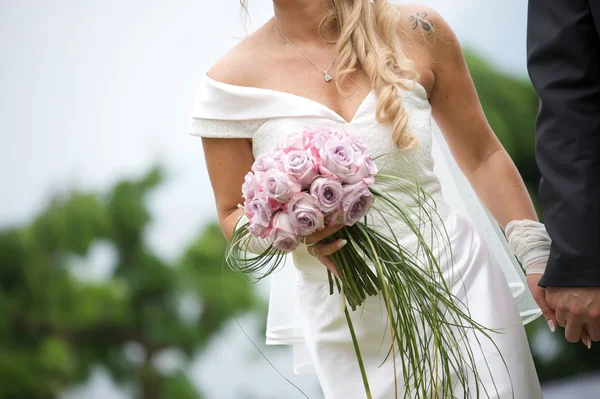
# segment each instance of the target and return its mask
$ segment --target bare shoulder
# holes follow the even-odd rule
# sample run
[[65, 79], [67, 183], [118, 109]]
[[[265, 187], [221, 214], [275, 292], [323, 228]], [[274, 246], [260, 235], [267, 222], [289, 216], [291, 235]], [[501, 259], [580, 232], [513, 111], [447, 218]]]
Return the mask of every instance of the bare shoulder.
[[403, 34], [416, 41], [432, 43], [440, 39], [446, 40], [454, 38], [454, 34], [451, 28], [440, 13], [431, 7], [415, 3], [409, 3], [405, 4], [400, 4], [395, 6], [400, 15], [399, 27]]
[[400, 14], [400, 18], [399, 27], [405, 43], [411, 43], [415, 46], [427, 51], [433, 60], [439, 60], [446, 57], [448, 52], [453, 52], [460, 51], [460, 46], [454, 32], [451, 27], [439, 12], [432, 8], [421, 4], [411, 3], [396, 6]]
[[207, 73], [212, 79], [228, 84], [244, 86], [254, 86], [257, 74], [260, 70], [260, 63], [258, 58], [265, 53], [262, 49], [265, 45], [263, 40], [264, 34], [264, 26], [255, 32], [243, 39], [233, 47], [229, 51], [213, 64]]
[[432, 93], [441, 75], [453, 69], [452, 66], [463, 63], [463, 53], [457, 38], [449, 24], [435, 9], [421, 4], [402, 4], [396, 6], [399, 13], [399, 34], [407, 56], [415, 62], [417, 69], [421, 75], [422, 84], [427, 89], [428, 93]]

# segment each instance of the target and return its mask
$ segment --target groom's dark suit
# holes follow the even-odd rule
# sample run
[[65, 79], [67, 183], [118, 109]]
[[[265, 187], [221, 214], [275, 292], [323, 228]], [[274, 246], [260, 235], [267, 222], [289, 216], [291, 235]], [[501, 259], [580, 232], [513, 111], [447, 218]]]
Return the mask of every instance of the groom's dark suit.
[[537, 122], [536, 151], [538, 166], [543, 177], [540, 186], [540, 195], [546, 227], [553, 241], [550, 259], [544, 276], [540, 282], [542, 286], [569, 287], [600, 286], [600, 0], [529, 0], [528, 45], [528, 68], [531, 79], [540, 98], [540, 108]]

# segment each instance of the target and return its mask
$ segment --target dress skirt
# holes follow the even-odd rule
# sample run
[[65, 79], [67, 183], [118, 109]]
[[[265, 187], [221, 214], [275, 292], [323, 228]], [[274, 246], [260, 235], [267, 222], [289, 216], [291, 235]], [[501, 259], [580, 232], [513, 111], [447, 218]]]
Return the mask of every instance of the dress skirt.
[[[463, 387], [456, 382], [454, 397], [476, 397], [532, 399], [543, 397], [522, 321], [509, 286], [501, 269], [470, 221], [464, 216], [455, 213], [451, 218], [449, 234], [453, 257], [440, 257], [440, 266], [446, 280], [453, 292], [468, 308], [471, 318], [482, 325], [498, 332], [489, 332], [494, 342], [480, 334], [470, 336], [464, 342], [471, 347], [479, 382], [472, 378], [466, 395]], [[296, 298], [304, 341], [326, 399], [360, 399], [366, 396], [351, 337], [338, 293], [330, 294], [325, 267], [305, 252], [297, 251], [294, 256], [298, 276]], [[393, 359], [388, 354], [391, 344], [387, 314], [380, 294], [368, 298], [364, 304], [351, 313], [352, 320], [372, 393], [374, 399], [391, 399], [396, 397]], [[398, 398], [413, 397], [403, 385], [402, 369], [396, 359], [398, 392]]]

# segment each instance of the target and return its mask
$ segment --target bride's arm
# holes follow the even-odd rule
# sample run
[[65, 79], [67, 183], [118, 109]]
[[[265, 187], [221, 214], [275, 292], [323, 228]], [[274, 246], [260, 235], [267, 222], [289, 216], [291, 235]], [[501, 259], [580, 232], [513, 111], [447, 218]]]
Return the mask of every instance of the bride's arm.
[[[453, 155], [462, 171], [473, 187], [479, 197], [504, 230], [511, 221], [538, 220], [533, 204], [523, 180], [514, 163], [492, 130], [485, 116], [461, 49], [460, 45], [450, 26], [433, 10], [421, 6], [420, 15], [427, 15], [428, 21], [434, 25], [434, 32], [420, 38], [430, 50], [431, 70], [435, 79], [430, 95], [433, 117], [443, 133]], [[554, 312], [547, 304], [544, 289], [538, 286], [541, 274], [528, 274], [527, 279], [529, 287], [552, 330], [556, 322]], [[545, 267], [545, 260], [542, 265], [533, 265], [532, 269]]]
[[451, 151], [462, 171], [468, 179], [479, 197], [500, 225], [504, 228], [513, 220], [537, 220], [537, 215], [523, 180], [512, 160], [492, 130], [485, 116], [467, 66], [459, 43], [450, 27], [438, 14], [429, 9], [427, 14], [434, 26], [436, 37], [428, 39], [433, 45], [431, 49], [431, 67], [435, 80], [430, 97], [434, 119], [442, 131]]
[[205, 159], [216, 203], [218, 218], [225, 237], [229, 240], [239, 219], [244, 213], [238, 208], [238, 204], [243, 204], [243, 200], [241, 187], [244, 182], [244, 176], [249, 172], [254, 161], [250, 141], [246, 139], [212, 138], [202, 138]]

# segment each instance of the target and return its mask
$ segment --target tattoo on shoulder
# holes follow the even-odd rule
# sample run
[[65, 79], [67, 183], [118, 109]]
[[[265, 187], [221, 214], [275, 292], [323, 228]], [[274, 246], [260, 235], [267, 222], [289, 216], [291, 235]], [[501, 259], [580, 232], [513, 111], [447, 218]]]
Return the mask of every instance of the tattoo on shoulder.
[[432, 22], [431, 22], [426, 19], [428, 15], [427, 12], [420, 12], [410, 16], [409, 20], [412, 22], [412, 29], [415, 30], [420, 27], [424, 32], [429, 33], [433, 31], [433, 26]]

